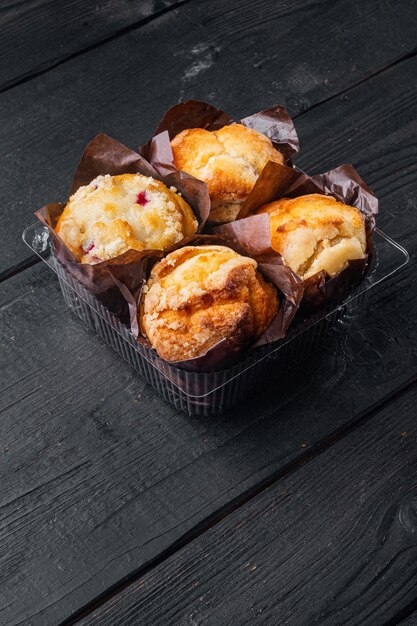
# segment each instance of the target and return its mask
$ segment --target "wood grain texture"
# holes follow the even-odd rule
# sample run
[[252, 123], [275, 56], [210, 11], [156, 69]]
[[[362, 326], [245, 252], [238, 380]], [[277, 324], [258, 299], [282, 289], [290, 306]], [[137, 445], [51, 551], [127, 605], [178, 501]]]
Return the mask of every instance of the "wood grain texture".
[[351, 86], [410, 53], [415, 47], [415, 8], [413, 0], [403, 0], [400, 12], [390, 0], [378, 0], [343, 2], [299, 0], [289, 3], [275, 0], [225, 3], [221, 0], [190, 2], [127, 34], [67, 62], [41, 76], [3, 94], [0, 100], [0, 140], [2, 147], [0, 166], [3, 174], [1, 190], [2, 228], [0, 232], [0, 272], [22, 260], [28, 254], [20, 239], [20, 233], [33, 219], [33, 211], [46, 202], [65, 200], [72, 175], [83, 147], [98, 131], [105, 131], [133, 147], [147, 139], [164, 110], [181, 99], [198, 98], [219, 104], [237, 117], [276, 103], [286, 104], [292, 113], [299, 113]]
[[143, 381], [69, 314], [60, 299], [57, 285], [46, 268], [34, 267], [4, 284], [0, 308], [2, 366], [1, 371], [0, 435], [2, 443], [0, 522], [2, 549], [0, 560], [0, 624], [55, 624], [101, 594], [106, 589], [159, 555], [211, 516], [222, 516], [237, 502], [334, 432], [348, 423], [417, 373], [417, 348], [415, 342], [416, 295], [397, 299], [398, 288], [409, 284], [416, 270], [404, 272], [401, 285], [394, 284], [370, 304], [377, 313], [362, 321], [334, 354], [324, 354], [302, 368], [277, 395], [275, 388], [225, 416], [198, 420], [178, 413], [161, 401]]
[[[229, 415], [205, 422], [180, 415], [159, 400], [143, 382], [96, 339], [67, 315], [51, 276], [39, 267], [7, 282], [3, 289], [0, 319], [4, 333], [0, 430], [5, 461], [0, 466], [4, 488], [0, 498], [0, 530], [2, 538], [0, 623], [55, 624], [170, 547], [210, 516], [217, 517], [276, 475], [319, 442], [363, 413], [417, 373], [417, 350], [415, 342], [415, 265], [371, 299], [371, 315], [360, 323], [333, 356], [323, 355], [289, 381], [285, 394], [273, 390]], [[81, 57], [23, 87], [38, 85], [31, 98], [18, 105], [20, 149], [8, 145], [11, 172], [38, 177], [20, 205], [28, 215], [45, 180], [41, 172], [47, 162], [47, 183], [52, 190], [65, 183], [62, 175], [76, 159], [74, 150], [98, 120], [111, 119], [133, 146], [143, 120], [132, 121], [132, 101], [146, 102], [148, 126], [153, 125], [155, 93], [150, 65], [141, 75], [153, 95], [117, 78], [114, 93], [95, 79], [90, 87], [85, 78], [73, 89], [74, 73], [60, 74], [64, 67], [78, 63]], [[327, 103], [320, 118], [320, 107], [311, 112], [302, 132], [311, 133], [303, 163], [326, 164], [326, 153], [341, 163], [349, 144], [341, 140], [337, 151], [327, 127], [334, 126], [343, 138], [359, 109], [370, 121], [370, 134], [379, 144], [359, 138], [349, 154], [374, 173], [373, 184], [380, 185], [389, 231], [411, 247], [415, 241], [410, 211], [416, 190], [413, 178], [415, 134], [415, 106], [410, 94], [415, 82], [415, 66], [412, 60], [375, 79], [371, 98], [363, 97], [368, 84], [351, 91], [349, 104]], [[201, 66], [204, 50], [171, 67]], [[197, 76], [208, 76], [203, 85], [219, 90], [209, 67], [198, 71]], [[124, 78], [132, 76], [132, 60], [127, 58], [120, 64]], [[54, 73], [53, 92], [45, 97], [43, 81]], [[282, 23], [283, 41], [290, 22], [272, 17], [273, 28]], [[171, 75], [161, 90], [164, 99], [174, 89]], [[378, 112], [378, 103], [382, 93], [388, 102], [383, 116]], [[171, 15], [166, 14], [164, 29], [172, 32]], [[394, 121], [393, 104], [401, 106], [401, 116]], [[34, 94], [41, 113], [31, 112]], [[262, 34], [263, 14], [255, 24]], [[14, 229], [21, 213], [17, 210], [13, 218]], [[265, 85], [267, 73], [262, 74], [258, 84]], [[92, 87], [99, 87], [96, 102], [93, 97]], [[240, 60], [247, 54], [241, 41]], [[115, 47], [116, 60], [122, 60], [121, 52]], [[32, 130], [30, 120], [40, 120]], [[237, 99], [237, 83], [231, 95]], [[220, 16], [213, 27], [221, 28]], [[323, 129], [323, 142], [316, 144]]]
[[[0, 309], [2, 369], [1, 374], [0, 438], [4, 444], [1, 471], [0, 522], [2, 549], [0, 561], [0, 624], [55, 624], [149, 562], [209, 519], [217, 519], [241, 500], [275, 478], [304, 454], [375, 406], [387, 395], [417, 375], [415, 260], [408, 269], [376, 290], [370, 301], [368, 316], [360, 321], [335, 353], [318, 356], [288, 381], [284, 389], [272, 389], [228, 415], [198, 420], [179, 414], [157, 398], [153, 391], [96, 338], [91, 336], [65, 310], [52, 275], [39, 266], [9, 280], [2, 286]], [[317, 132], [323, 126], [322, 154], [331, 149], [336, 162], [342, 162], [348, 144], [341, 139], [338, 152], [333, 144], [336, 136], [324, 130], [333, 126], [344, 139], [358, 110], [369, 122], [368, 134], [378, 138], [378, 162], [373, 182], [381, 191], [389, 232], [397, 236], [406, 247], [414, 248], [417, 214], [410, 204], [416, 193], [415, 177], [407, 174], [415, 165], [415, 100], [407, 95], [415, 80], [416, 61], [412, 59], [373, 79], [371, 93], [367, 84], [350, 91], [349, 108], [337, 102], [309, 112], [316, 135], [311, 141], [311, 163], [317, 158]], [[372, 164], [373, 142], [357, 140], [357, 152], [351, 149], [350, 158]], [[400, 89], [405, 90], [401, 117], [396, 114]], [[381, 116], [378, 103], [383, 94], [386, 105]], [[373, 96], [365, 100], [364, 91]]]
[[[299, 165], [313, 172], [324, 171], [345, 162], [352, 162], [380, 199], [380, 213], [377, 220], [380, 227], [399, 240], [415, 232], [410, 233], [409, 217], [417, 212], [417, 199], [414, 187], [417, 171], [417, 128], [415, 122], [416, 109], [413, 98], [417, 87], [417, 58], [413, 57], [346, 93], [297, 118], [296, 122], [301, 141], [305, 148], [299, 159]], [[414, 238], [411, 244], [411, 252], [415, 250], [416, 243]]]
[[100, 0], [93, 2], [78, 0], [65, 1], [59, 0], [10, 0], [0, 6], [0, 25], [2, 36], [0, 42], [0, 91], [59, 64], [69, 57], [118, 34], [124, 33], [126, 29], [139, 26], [151, 18], [183, 3], [184, 0]]
[[2, 546], [0, 561], [0, 623], [9, 626], [17, 624], [55, 624], [87, 604], [111, 586], [152, 561], [176, 543], [188, 540], [195, 528], [220, 517], [283, 472], [310, 450], [362, 415], [417, 374], [416, 316], [417, 298], [415, 263], [376, 293], [370, 303], [369, 312], [342, 341], [337, 351], [324, 352], [295, 372], [292, 376], [226, 415], [200, 420], [178, 413], [163, 401], [126, 365], [70, 315], [61, 301], [57, 285], [47, 268], [35, 267], [4, 283], [0, 302], [1, 348], [0, 434], [3, 460], [0, 466], [0, 535]]
[[417, 389], [413, 388], [327, 451], [306, 463], [295, 473], [284, 478], [222, 521], [191, 544], [80, 622], [80, 626], [181, 624], [215, 626], [287, 624], [297, 626], [342, 626], [372, 626], [389, 623], [408, 601], [414, 600], [417, 581], [417, 428], [415, 417]]

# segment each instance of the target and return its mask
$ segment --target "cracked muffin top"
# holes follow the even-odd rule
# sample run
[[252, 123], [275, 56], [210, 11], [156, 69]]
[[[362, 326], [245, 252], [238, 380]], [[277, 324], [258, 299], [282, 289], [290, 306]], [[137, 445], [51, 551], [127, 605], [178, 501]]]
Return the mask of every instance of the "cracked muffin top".
[[361, 259], [366, 255], [365, 219], [359, 209], [342, 203], [330, 196], [318, 194], [311, 194], [292, 199], [284, 198], [266, 205], [257, 210], [258, 214], [266, 213], [270, 215], [271, 241], [273, 249], [280, 253], [287, 265], [304, 280], [323, 270], [331, 277], [343, 270], [350, 260]]
[[261, 133], [236, 123], [223, 127], [219, 130], [209, 131], [199, 128], [187, 129], [179, 133], [171, 142], [176, 167], [207, 183], [211, 201], [211, 210], [209, 220], [214, 223], [222, 223], [233, 221], [268, 161], [284, 164], [284, 156], [274, 148], [270, 139]]
[[140, 322], [142, 332], [149, 340], [161, 358], [171, 361], [179, 361], [200, 356], [225, 337], [236, 350], [246, 348], [263, 333], [275, 317], [279, 304], [276, 288], [265, 280], [257, 270], [256, 260], [241, 255], [226, 246], [201, 245], [183, 247], [169, 254], [153, 267], [144, 291], [141, 307]]

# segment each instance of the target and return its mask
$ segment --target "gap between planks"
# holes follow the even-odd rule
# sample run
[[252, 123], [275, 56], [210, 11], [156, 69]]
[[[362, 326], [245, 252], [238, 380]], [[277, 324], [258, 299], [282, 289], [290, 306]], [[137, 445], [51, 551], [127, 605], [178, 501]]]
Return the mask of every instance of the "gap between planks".
[[[229, 503], [212, 514], [171, 545], [169, 548], [124, 579], [109, 588], [102, 594], [59, 624], [59, 626], [73, 626], [124, 589], [175, 554], [184, 547], [215, 526], [230, 514], [243, 506], [284, 477], [296, 471], [301, 466], [309, 462], [328, 450], [331, 446], [377, 414], [404, 393], [410, 390], [417, 385], [417, 376], [413, 376], [383, 399], [367, 410], [359, 414], [355, 420], [346, 425], [341, 427], [323, 439], [319, 443], [296, 460], [290, 463]], [[403, 620], [414, 612], [417, 607], [417, 600], [408, 606], [398, 615], [398, 619]], [[382, 626], [392, 626], [399, 622], [391, 620]]]
[[0, 273], [0, 283], [5, 281], [15, 276], [21, 272], [25, 270], [30, 268], [35, 265], [40, 261], [39, 257], [35, 254], [33, 254], [27, 257], [17, 264], [12, 266], [6, 270]]
[[415, 626], [417, 623], [417, 599], [411, 602], [402, 610], [397, 614], [395, 615], [393, 619], [383, 624], [383, 626]]
[[[296, 471], [301, 466], [327, 450], [337, 441], [354, 430], [359, 425], [363, 423], [414, 385], [417, 381], [417, 377], [414, 377], [396, 389], [387, 397], [359, 416], [351, 423], [333, 432], [295, 461], [286, 466], [214, 513], [197, 525], [158, 556], [121, 581], [117, 583], [84, 607], [62, 622], [60, 626], [69, 626], [76, 623], [133, 582], [170, 557], [214, 526], [233, 511], [238, 509], [258, 495], [265, 489], [277, 482], [285, 476]], [[312, 105], [292, 118], [298, 118], [349, 91], [368, 80], [417, 55], [416, 49], [347, 88], [335, 94]], [[125, 28], [110, 37], [68, 57], [55, 65], [39, 73], [42, 74], [76, 56], [80, 55], [148, 22], [171, 10], [191, 1], [185, 0], [174, 7], [170, 7], [140, 22]], [[37, 264], [41, 260], [33, 254], [0, 274], [0, 282], [4, 281]], [[404, 620], [417, 609], [417, 600], [402, 611], [398, 618]], [[21, 82], [35, 78], [38, 74], [34, 74]], [[390, 626], [397, 622], [392, 620], [383, 626]]]
[[[417, 616], [414, 614], [417, 610], [417, 599], [408, 604], [391, 619], [383, 624], [381, 626], [412, 626], [417, 623]], [[408, 618], [412, 618], [409, 622]]]
[[294, 119], [298, 118], [315, 109], [349, 92], [353, 89], [378, 76], [398, 65], [409, 60], [417, 55], [417, 47], [403, 56], [395, 60], [384, 67], [370, 74], [364, 78], [356, 82], [345, 89], [340, 90], [339, 92], [330, 96], [311, 105], [304, 110], [291, 116]]
[[102, 46], [137, 29], [192, 1], [190, 0], [180, 0], [174, 5], [166, 7], [148, 16], [136, 21], [129, 25], [121, 28], [112, 34], [104, 38], [73, 53], [68, 54], [56, 62], [43, 69], [33, 71], [18, 79], [10, 82], [0, 89], [0, 94], [8, 91], [23, 84], [43, 75], [67, 62], [84, 54], [94, 49]]
[[[154, 567], [169, 558], [179, 550], [218, 523], [231, 512], [243, 506], [262, 491], [287, 475], [296, 471], [298, 467], [308, 462], [325, 451], [337, 441], [354, 430], [358, 426], [416, 384], [417, 378], [413, 377], [394, 391], [388, 396], [367, 411], [360, 415], [350, 424], [335, 431], [323, 440], [297, 460], [289, 464], [239, 497], [210, 516], [203, 522], [195, 527], [155, 559], [146, 564], [131, 575], [107, 590], [103, 594], [61, 623], [61, 626], [74, 624], [134, 581], [148, 572]], [[29, 75], [2, 89], [0, 93], [33, 79], [95, 48], [103, 45], [138, 28], [179, 7], [187, 4], [191, 0], [181, 0], [174, 6], [168, 7], [151, 16], [143, 19], [122, 29], [110, 36], [62, 59], [58, 62], [45, 69]], [[312, 110], [336, 98], [372, 78], [417, 55], [417, 48], [374, 73], [335, 94], [312, 105], [293, 117], [298, 118]], [[19, 263], [6, 270], [0, 274], [0, 283], [37, 264], [41, 260], [35, 255], [31, 255]], [[417, 600], [403, 609], [394, 619], [388, 622], [383, 626], [390, 626], [410, 616], [417, 609]]]

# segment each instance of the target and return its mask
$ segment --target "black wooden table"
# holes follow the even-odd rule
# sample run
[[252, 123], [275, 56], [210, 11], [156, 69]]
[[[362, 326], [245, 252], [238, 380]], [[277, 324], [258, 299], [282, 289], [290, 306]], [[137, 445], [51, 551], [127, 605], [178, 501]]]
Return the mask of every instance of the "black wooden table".
[[[246, 624], [417, 625], [417, 266], [414, 252], [417, 240], [417, 14], [414, 0], [254, 0], [247, 2], [216, 0], [95, 0], [25, 0], [11, 0], [0, 5], [1, 170], [2, 210], [0, 278], [1, 369], [0, 624], [29, 624], [235, 626]], [[192, 418], [171, 408], [97, 337], [91, 334], [66, 310], [54, 275], [35, 259], [21, 241], [21, 230], [33, 221], [33, 211], [45, 202], [64, 200], [82, 147], [101, 130], [134, 147], [146, 140], [165, 108], [188, 97], [209, 100], [238, 118], [272, 104], [284, 103], [294, 117], [302, 148], [296, 164], [314, 173], [351, 161], [381, 199], [380, 227], [412, 252], [410, 265], [372, 291], [367, 311], [337, 344], [295, 370], [283, 389], [276, 385], [227, 414], [212, 418]]]

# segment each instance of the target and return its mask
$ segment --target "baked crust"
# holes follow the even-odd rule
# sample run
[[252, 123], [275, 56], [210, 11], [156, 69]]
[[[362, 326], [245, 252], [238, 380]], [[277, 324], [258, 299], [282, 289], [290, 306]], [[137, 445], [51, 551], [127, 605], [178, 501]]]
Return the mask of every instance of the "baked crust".
[[225, 337], [238, 350], [247, 347], [263, 333], [276, 315], [279, 305], [276, 289], [272, 284], [266, 282], [256, 269], [257, 265], [255, 260], [240, 255], [229, 248], [222, 246], [206, 245], [184, 247], [173, 252], [153, 267], [145, 289], [140, 316], [141, 329], [161, 358], [170, 361], [180, 361], [199, 356]]
[[177, 243], [187, 236], [196, 232], [198, 224], [191, 208], [174, 188], [168, 189], [162, 182], [140, 174], [124, 174], [116, 176], [99, 176], [88, 185], [80, 187], [69, 200], [56, 226], [56, 231], [69, 247], [79, 261], [86, 263], [95, 263], [113, 258], [129, 250], [163, 249]]
[[284, 198], [261, 207], [256, 213], [268, 213], [270, 217], [272, 247], [283, 256], [284, 261], [304, 280], [322, 270], [326, 271], [329, 276], [333, 276], [343, 270], [350, 260], [365, 258], [366, 252], [365, 218], [359, 209], [344, 204], [329, 195], [311, 194], [292, 199]]
[[272, 142], [263, 134], [239, 124], [232, 124], [215, 131], [209, 131], [199, 128], [183, 130], [171, 142], [176, 167], [207, 183], [211, 201], [211, 210], [209, 220], [213, 223], [223, 223], [234, 220], [260, 174], [268, 161], [284, 164], [284, 156], [272, 146]]

